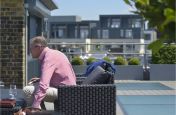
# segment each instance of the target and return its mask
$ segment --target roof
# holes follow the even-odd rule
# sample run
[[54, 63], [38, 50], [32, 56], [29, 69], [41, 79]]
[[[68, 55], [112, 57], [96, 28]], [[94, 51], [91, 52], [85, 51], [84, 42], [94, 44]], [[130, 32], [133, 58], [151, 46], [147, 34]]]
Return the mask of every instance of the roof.
[[39, 0], [50, 10], [58, 9], [58, 6], [52, 1], [54, 0]]

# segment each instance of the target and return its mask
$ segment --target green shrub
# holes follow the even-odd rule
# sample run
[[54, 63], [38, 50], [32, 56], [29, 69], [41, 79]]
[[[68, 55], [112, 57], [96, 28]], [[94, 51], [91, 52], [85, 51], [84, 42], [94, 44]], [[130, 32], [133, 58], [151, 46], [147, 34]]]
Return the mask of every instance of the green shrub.
[[94, 62], [97, 61], [96, 58], [92, 57], [89, 57], [87, 60], [87, 65], [89, 65]]
[[155, 64], [176, 64], [176, 45], [164, 45], [166, 46], [162, 46], [159, 50], [158, 52], [152, 54], [152, 63]]
[[139, 58], [135, 57], [131, 58], [130, 58], [128, 62], [128, 65], [139, 65], [140, 63], [140, 62]]
[[102, 59], [108, 62], [111, 63], [112, 63], [112, 60], [108, 57], [107, 56]]
[[125, 65], [126, 63], [126, 61], [124, 57], [120, 56], [118, 56], [114, 61], [114, 65]]
[[74, 57], [71, 62], [72, 65], [83, 65], [84, 63], [84, 61], [79, 57]]

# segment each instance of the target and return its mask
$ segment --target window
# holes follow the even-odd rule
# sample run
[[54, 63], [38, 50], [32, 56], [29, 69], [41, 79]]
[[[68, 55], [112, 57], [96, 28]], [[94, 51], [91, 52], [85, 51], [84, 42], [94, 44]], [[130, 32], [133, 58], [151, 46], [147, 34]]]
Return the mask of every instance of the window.
[[111, 27], [111, 24], [110, 20], [111, 22], [110, 18], [102, 18], [101, 21], [101, 25], [103, 28], [107, 28]]
[[144, 34], [145, 41], [146, 40], [151, 40], [151, 34]]
[[79, 37], [78, 36], [78, 33], [77, 26], [75, 26], [75, 38]]
[[55, 38], [59, 38], [59, 34], [58, 30], [55, 30]]
[[62, 38], [64, 34], [64, 30], [63, 29], [59, 29], [58, 32], [58, 38]]
[[107, 27], [110, 27], [110, 19], [107, 19]]
[[51, 37], [54, 38], [56, 37], [56, 26], [55, 25], [51, 25]]
[[56, 38], [57, 36], [57, 30], [56, 26], [53, 26], [53, 38]]
[[51, 34], [51, 38], [54, 38], [54, 32], [52, 30]]
[[102, 33], [102, 38], [108, 38], [109, 36], [109, 31], [107, 30], [103, 30]]
[[75, 38], [79, 37], [77, 35], [77, 29], [75, 29]]
[[47, 22], [46, 18], [44, 18], [43, 29], [46, 33], [47, 32], [48, 20]]
[[136, 29], [137, 28], [141, 27], [141, 19], [136, 19], [135, 24]]
[[87, 26], [80, 26], [80, 38], [87, 38], [89, 33], [89, 30]]
[[127, 51], [131, 51], [135, 49], [135, 45], [126, 45], [126, 49]]
[[120, 37], [124, 37], [124, 30], [122, 28], [120, 31]]
[[125, 35], [126, 38], [132, 38], [132, 30], [126, 30]]
[[64, 32], [65, 26], [57, 26], [57, 32], [56, 37], [59, 38], [63, 38], [64, 36]]
[[88, 36], [88, 29], [81, 29], [80, 32], [80, 37], [83, 38], [87, 38]]
[[100, 32], [100, 30], [97, 30], [97, 37], [100, 38], [101, 37]]
[[54, 38], [63, 38], [64, 36], [65, 29], [66, 27], [65, 26], [53, 25], [51, 27], [51, 37]]
[[95, 23], [90, 23], [90, 27], [93, 28], [97, 26], [97, 24]]
[[112, 19], [111, 29], [112, 28], [119, 28], [120, 26], [120, 19]]
[[141, 19], [133, 19], [132, 22], [132, 26], [131, 24], [132, 28], [140, 28], [141, 26]]

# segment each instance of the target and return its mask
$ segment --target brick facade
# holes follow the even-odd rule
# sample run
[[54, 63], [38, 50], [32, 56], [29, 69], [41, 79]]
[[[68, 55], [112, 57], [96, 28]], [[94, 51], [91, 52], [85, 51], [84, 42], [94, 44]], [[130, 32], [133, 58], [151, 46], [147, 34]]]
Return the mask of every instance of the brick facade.
[[25, 47], [25, 14], [24, 5], [24, 0], [0, 0], [0, 44], [0, 69], [0, 80], [2, 80], [5, 84], [6, 87], [9, 87], [9, 84], [14, 80], [19, 88], [22, 88], [25, 84], [25, 76], [26, 72], [25, 69], [26, 65], [25, 56], [26, 52]]

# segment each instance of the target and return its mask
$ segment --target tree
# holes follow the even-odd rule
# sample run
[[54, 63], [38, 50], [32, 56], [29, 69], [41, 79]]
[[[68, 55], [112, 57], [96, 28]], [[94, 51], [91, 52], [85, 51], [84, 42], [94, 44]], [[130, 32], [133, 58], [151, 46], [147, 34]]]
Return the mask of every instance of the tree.
[[176, 51], [176, 45], [164, 45], [157, 51], [159, 52], [153, 53], [152, 54], [152, 63], [157, 64], [176, 64], [176, 53], [175, 55]]
[[160, 47], [161, 47], [164, 42], [170, 43], [174, 42], [175, 44], [175, 37], [176, 37], [175, 33], [175, 29], [176, 25], [175, 26], [176, 21], [175, 16], [176, 13], [175, 8], [175, 0], [124, 0], [127, 4], [133, 7], [136, 7], [137, 10], [132, 12], [140, 15], [149, 22], [149, 27], [152, 27], [156, 29], [161, 35], [159, 39], [155, 41], [151, 44], [150, 43], [149, 48], [153, 50], [154, 52], [158, 51]]

